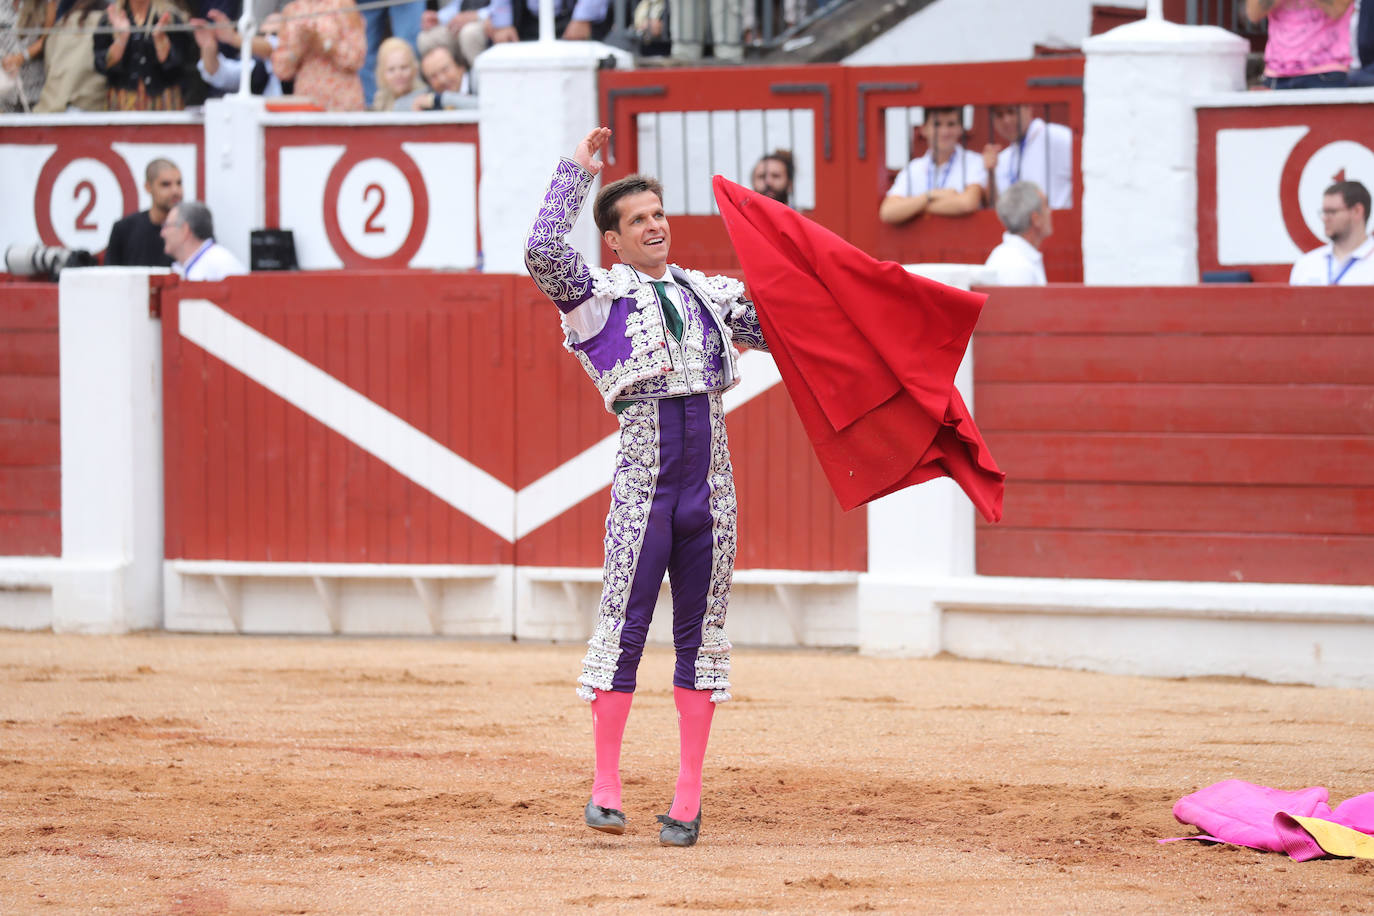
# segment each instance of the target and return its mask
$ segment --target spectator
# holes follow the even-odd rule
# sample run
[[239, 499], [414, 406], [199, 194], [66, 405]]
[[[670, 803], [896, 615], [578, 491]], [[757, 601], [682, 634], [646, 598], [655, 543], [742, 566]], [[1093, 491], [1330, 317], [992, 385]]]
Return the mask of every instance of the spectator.
[[[489, 0], [452, 0], [434, 12], [426, 12], [422, 22], [425, 30], [442, 25], [458, 44], [458, 49], [464, 63], [470, 71], [477, 56], [491, 44], [491, 34]], [[422, 58], [426, 49], [417, 42], [418, 52]]]
[[382, 41], [377, 54], [376, 91], [371, 108], [375, 111], [410, 111], [415, 100], [425, 92], [425, 86], [420, 77], [418, 62], [410, 44], [400, 38], [392, 37]]
[[217, 281], [229, 276], [249, 273], [239, 260], [227, 249], [214, 241], [213, 222], [210, 211], [202, 202], [185, 201], [173, 208], [162, 227], [161, 233], [166, 253], [174, 259], [173, 268], [186, 281]]
[[1255, 24], [1268, 18], [1268, 36], [1265, 49], [1264, 82], [1271, 89], [1339, 87], [1347, 85], [1347, 76], [1351, 63], [1351, 0], [1245, 0], [1246, 17]]
[[420, 95], [413, 100], [411, 107], [414, 111], [452, 109], [472, 109], [478, 107], [478, 99], [468, 91], [466, 70], [456, 59], [449, 45], [445, 43], [433, 46], [426, 51], [421, 61], [421, 72], [432, 91]]
[[1001, 242], [990, 254], [985, 264], [998, 272], [998, 285], [1019, 286], [1045, 285], [1047, 281], [1040, 246], [1052, 233], [1052, 217], [1048, 198], [1035, 182], [1023, 180], [1010, 185], [999, 197], [996, 204], [996, 212], [1005, 229]]
[[[197, 67], [200, 76], [212, 90], [219, 94], [232, 94], [237, 92], [241, 81], [242, 63], [240, 51], [242, 39], [234, 25], [221, 10], [212, 9], [208, 12], [209, 20], [193, 19], [191, 24], [203, 27], [193, 34], [200, 51]], [[277, 97], [283, 95], [283, 87], [271, 67], [269, 58], [277, 46], [281, 19], [280, 14], [274, 13], [267, 16], [252, 42], [253, 71], [250, 75], [250, 92], [267, 97]], [[206, 25], [213, 26], [213, 31], [203, 29]]]
[[1348, 80], [1349, 85], [1365, 87], [1374, 86], [1374, 0], [1355, 0], [1358, 9], [1356, 13], [1355, 40], [1358, 69], [1351, 70]]
[[943, 216], [962, 216], [976, 211], [982, 207], [988, 176], [982, 157], [964, 149], [960, 143], [963, 136], [962, 110], [957, 107], [927, 108], [920, 130], [929, 147], [925, 154], [909, 163], [897, 176], [880, 206], [879, 216], [882, 221], [892, 224], [904, 223], [924, 213]]
[[677, 58], [694, 59], [702, 57], [708, 44], [715, 59], [742, 59], [745, 42], [753, 42], [755, 36], [744, 31], [752, 28], [753, 0], [743, 0], [744, 5], [751, 7], [747, 12], [740, 0], [674, 0], [672, 7], [672, 55]]
[[194, 42], [188, 33], [167, 31], [169, 27], [184, 22], [168, 0], [118, 0], [107, 8], [100, 25], [113, 29], [113, 33], [97, 33], [93, 40], [95, 68], [107, 78], [107, 104], [110, 111], [178, 110], [183, 107], [182, 81], [194, 55]]
[[154, 159], [145, 168], [145, 189], [151, 197], [151, 209], [127, 216], [116, 222], [113, 226], [103, 262], [106, 266], [137, 266], [172, 267], [172, 259], [166, 255], [160, 233], [169, 213], [182, 199], [182, 176], [176, 165], [165, 159]]
[[999, 188], [1007, 188], [1021, 180], [1032, 180], [1045, 189], [1052, 209], [1067, 209], [1073, 207], [1073, 132], [1066, 126], [1049, 123], [1034, 116], [1032, 105], [993, 105], [990, 110], [993, 131], [1006, 145], [1003, 149], [991, 142], [983, 149], [983, 161], [992, 178], [991, 195], [995, 202]]
[[[611, 29], [610, 0], [554, 0], [555, 35], [565, 40], [601, 40]], [[490, 0], [489, 11], [493, 42], [507, 42], [521, 40], [536, 40], [539, 36], [539, 0]]]
[[641, 0], [634, 8], [633, 21], [633, 29], [638, 45], [637, 50], [638, 56], [670, 56], [672, 48], [668, 28], [668, 17], [667, 0]]
[[271, 55], [272, 69], [281, 80], [294, 80], [294, 94], [309, 98], [326, 111], [360, 111], [364, 109], [364, 94], [358, 70], [364, 65], [366, 48], [364, 24], [353, 0], [293, 0], [283, 10], [283, 22], [277, 47]]
[[38, 104], [33, 110], [43, 113], [59, 113], [71, 110], [102, 111], [107, 110], [107, 80], [94, 67], [94, 28], [105, 8], [105, 0], [79, 0], [59, 22], [60, 29], [49, 35], [44, 50], [46, 77]]
[[18, 81], [18, 94], [13, 109], [31, 109], [38, 103], [44, 83], [44, 57], [46, 34], [43, 30], [50, 29], [57, 19], [57, 0], [0, 0], [0, 65], [6, 74]]
[[760, 159], [753, 169], [751, 180], [752, 190], [790, 206], [793, 188], [794, 166], [792, 154], [789, 150], [778, 149]]
[[1361, 182], [1348, 180], [1334, 183], [1324, 191], [1321, 213], [1324, 231], [1331, 243], [1301, 256], [1294, 264], [1290, 277], [1290, 285], [1374, 285], [1374, 240], [1369, 237], [1367, 230], [1371, 206], [1371, 194]]
[[409, 0], [390, 6], [376, 6], [363, 11], [361, 15], [365, 28], [365, 57], [361, 64], [361, 81], [365, 106], [371, 106], [376, 89], [375, 72], [377, 57], [383, 39], [389, 36], [402, 39], [414, 48], [422, 26], [422, 19], [426, 6], [426, 0]]

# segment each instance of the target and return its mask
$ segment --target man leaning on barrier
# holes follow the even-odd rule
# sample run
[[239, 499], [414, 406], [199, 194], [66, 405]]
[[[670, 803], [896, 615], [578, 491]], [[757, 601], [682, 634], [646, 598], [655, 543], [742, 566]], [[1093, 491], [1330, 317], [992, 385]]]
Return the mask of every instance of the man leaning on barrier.
[[982, 158], [961, 146], [964, 130], [961, 107], [926, 108], [920, 130], [929, 147], [926, 153], [910, 162], [896, 177], [879, 207], [879, 219], [888, 224], [902, 224], [926, 213], [939, 216], [964, 216], [982, 208], [988, 179]]

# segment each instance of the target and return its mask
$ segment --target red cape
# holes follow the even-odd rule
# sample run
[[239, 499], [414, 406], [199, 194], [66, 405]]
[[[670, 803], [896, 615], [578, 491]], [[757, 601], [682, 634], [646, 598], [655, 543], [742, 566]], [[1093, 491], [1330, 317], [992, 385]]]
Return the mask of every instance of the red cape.
[[1001, 519], [1005, 475], [995, 464], [953, 382], [986, 297], [915, 276], [896, 263], [878, 261], [782, 204], [717, 176], [713, 184], [719, 209], [744, 272], [771, 352], [824, 471], [843, 509], [848, 510], [894, 491], [941, 476], [953, 477], [987, 521]]

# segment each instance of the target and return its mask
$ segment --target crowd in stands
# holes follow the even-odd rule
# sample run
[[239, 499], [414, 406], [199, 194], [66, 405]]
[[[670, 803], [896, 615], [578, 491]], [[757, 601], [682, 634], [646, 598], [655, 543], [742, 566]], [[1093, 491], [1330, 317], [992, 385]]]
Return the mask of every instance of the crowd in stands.
[[[240, 89], [243, 38], [237, 27], [243, 0], [0, 0], [0, 110], [54, 113], [69, 111], [159, 111], [183, 109]], [[261, 17], [251, 44], [250, 90], [265, 97], [294, 96], [295, 107], [331, 111], [456, 109], [476, 106], [467, 75], [470, 61], [446, 26], [421, 31], [422, 0], [394, 4], [363, 2], [363, 10], [352, 0], [256, 0], [254, 12]], [[418, 6], [414, 17], [396, 12], [407, 6]]]
[[[259, 26], [252, 48], [251, 91], [267, 96], [294, 94], [305, 106], [334, 111], [471, 108], [474, 88], [468, 74], [477, 55], [494, 43], [537, 39], [539, 0], [251, 0]], [[45, 111], [175, 110], [239, 89], [241, 38], [236, 27], [243, 0], [0, 0], [0, 109]], [[1361, 0], [1243, 0], [1248, 19], [1268, 24], [1263, 84], [1274, 89], [1374, 85], [1374, 0], [1362, 0], [1369, 13], [1358, 15]], [[764, 3], [773, 3], [771, 19], [781, 31], [801, 19], [806, 0], [630, 0], [628, 30], [640, 56], [740, 57], [744, 48], [758, 42]], [[972, 205], [971, 197], [948, 199], [969, 184], [1015, 183], [1017, 169], [1036, 168], [1029, 155], [1009, 157], [999, 173], [987, 154], [982, 165], [962, 156], [951, 166], [958, 187], [904, 178], [904, 198], [927, 196], [922, 204], [889, 205], [892, 213], [909, 213], [917, 206], [939, 212]], [[555, 33], [564, 40], [605, 39], [614, 26], [614, 0], [555, 0]], [[424, 86], [404, 85], [405, 61], [392, 38], [406, 43], [412, 55], [409, 66]], [[430, 84], [424, 60], [438, 46], [433, 66], [443, 85]], [[382, 72], [389, 66], [395, 83], [389, 86]], [[1049, 188], [1052, 207], [1064, 205]]]

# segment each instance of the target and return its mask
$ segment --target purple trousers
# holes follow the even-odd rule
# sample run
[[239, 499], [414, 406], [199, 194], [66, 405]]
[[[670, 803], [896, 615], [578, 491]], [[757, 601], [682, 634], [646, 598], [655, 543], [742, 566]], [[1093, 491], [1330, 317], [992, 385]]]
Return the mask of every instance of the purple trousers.
[[620, 414], [620, 443], [606, 528], [603, 588], [597, 620], [583, 664], [578, 695], [594, 700], [594, 689], [632, 692], [636, 686], [636, 675], [664, 573], [669, 575], [673, 601], [673, 634], [676, 659], [673, 684], [687, 689], [711, 691], [715, 703], [729, 699], [729, 643], [724, 631], [736, 546], [736, 500], [720, 393], [705, 393], [684, 397], [636, 402]]

